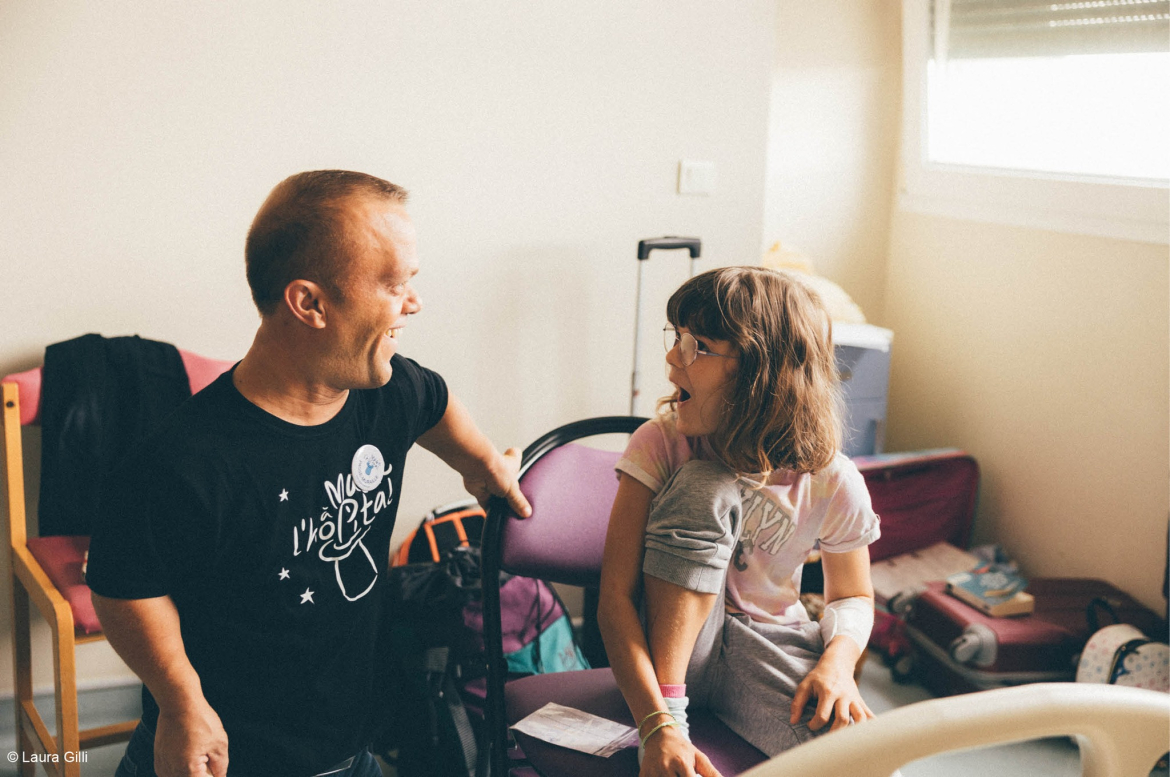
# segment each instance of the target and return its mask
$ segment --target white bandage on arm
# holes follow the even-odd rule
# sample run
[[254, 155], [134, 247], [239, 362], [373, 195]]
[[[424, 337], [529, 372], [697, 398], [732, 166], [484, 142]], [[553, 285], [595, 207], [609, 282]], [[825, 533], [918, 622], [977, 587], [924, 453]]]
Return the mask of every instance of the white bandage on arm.
[[850, 637], [863, 651], [866, 647], [874, 624], [874, 612], [872, 600], [860, 596], [835, 600], [827, 604], [819, 624], [823, 642], [826, 649], [835, 637], [842, 635]]

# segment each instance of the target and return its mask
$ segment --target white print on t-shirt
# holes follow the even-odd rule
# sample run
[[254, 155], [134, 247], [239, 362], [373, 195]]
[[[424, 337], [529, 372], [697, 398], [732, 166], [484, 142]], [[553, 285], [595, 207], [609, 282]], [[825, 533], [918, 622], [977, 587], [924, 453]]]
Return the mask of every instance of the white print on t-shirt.
[[[335, 481], [324, 481], [324, 488], [329, 504], [322, 508], [319, 515], [303, 519], [293, 527], [293, 557], [315, 551], [320, 560], [334, 565], [335, 576], [342, 595], [349, 601], [358, 601], [372, 590], [377, 580], [378, 569], [373, 557], [362, 541], [379, 514], [393, 502], [393, 482], [387, 477], [393, 469], [389, 464], [378, 475], [366, 472], [367, 484], [376, 476], [377, 481], [373, 486], [377, 491], [361, 489], [352, 473], [339, 473]], [[313, 603], [312, 598], [302, 599], [301, 603]], [[355, 561], [348, 562], [352, 555]]]
[[743, 492], [743, 501], [744, 527], [734, 555], [734, 561], [736, 568], [742, 571], [748, 567], [742, 557], [758, 549], [774, 557], [795, 532], [796, 525], [791, 516], [786, 513], [779, 503], [759, 491], [746, 488]]

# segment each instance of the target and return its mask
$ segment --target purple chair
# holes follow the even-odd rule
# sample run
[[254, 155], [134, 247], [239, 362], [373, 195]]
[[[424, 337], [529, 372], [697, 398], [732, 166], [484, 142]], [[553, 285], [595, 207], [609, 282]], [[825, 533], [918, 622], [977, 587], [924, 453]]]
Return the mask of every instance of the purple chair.
[[[524, 451], [520, 477], [521, 488], [533, 507], [532, 517], [521, 520], [498, 498], [489, 507], [483, 538], [483, 589], [488, 678], [486, 729], [476, 777], [519, 777], [536, 773], [545, 777], [636, 777], [639, 768], [633, 747], [606, 759], [555, 746], [515, 731], [518, 750], [508, 753], [508, 727], [551, 701], [631, 726], [635, 724], [609, 668], [536, 675], [506, 681], [500, 616], [499, 571], [588, 588], [598, 588], [608, 519], [618, 486], [613, 467], [620, 455], [573, 443], [577, 440], [601, 434], [631, 433], [646, 420], [626, 415], [588, 419], [562, 426], [541, 437]], [[767, 759], [765, 755], [743, 740], [712, 715], [697, 710], [690, 715], [692, 739], [726, 777], [740, 773]]]

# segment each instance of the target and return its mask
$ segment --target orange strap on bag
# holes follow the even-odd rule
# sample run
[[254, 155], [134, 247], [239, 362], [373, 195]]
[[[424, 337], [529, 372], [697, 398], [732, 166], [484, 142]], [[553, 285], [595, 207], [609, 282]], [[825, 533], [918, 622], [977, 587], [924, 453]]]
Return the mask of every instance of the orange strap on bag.
[[461, 502], [454, 505], [437, 509], [428, 514], [417, 529], [407, 536], [392, 559], [391, 566], [398, 566], [427, 561], [438, 563], [449, 549], [457, 546], [466, 547], [474, 543], [479, 545], [479, 539], [486, 516], [480, 505]]

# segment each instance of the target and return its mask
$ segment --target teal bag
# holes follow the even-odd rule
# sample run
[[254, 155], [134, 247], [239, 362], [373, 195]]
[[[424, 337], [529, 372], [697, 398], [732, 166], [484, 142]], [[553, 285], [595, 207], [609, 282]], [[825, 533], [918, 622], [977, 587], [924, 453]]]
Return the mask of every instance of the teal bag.
[[[579, 648], [563, 603], [550, 585], [537, 579], [501, 573], [500, 600], [503, 650], [509, 674], [532, 674], [589, 669], [589, 664]], [[482, 600], [469, 601], [464, 611], [464, 622], [470, 632], [476, 635], [477, 647], [482, 650], [483, 621]]]
[[567, 614], [563, 614], [542, 631], [538, 637], [514, 652], [504, 654], [509, 673], [528, 674], [582, 670], [590, 668], [575, 640], [570, 620]]

